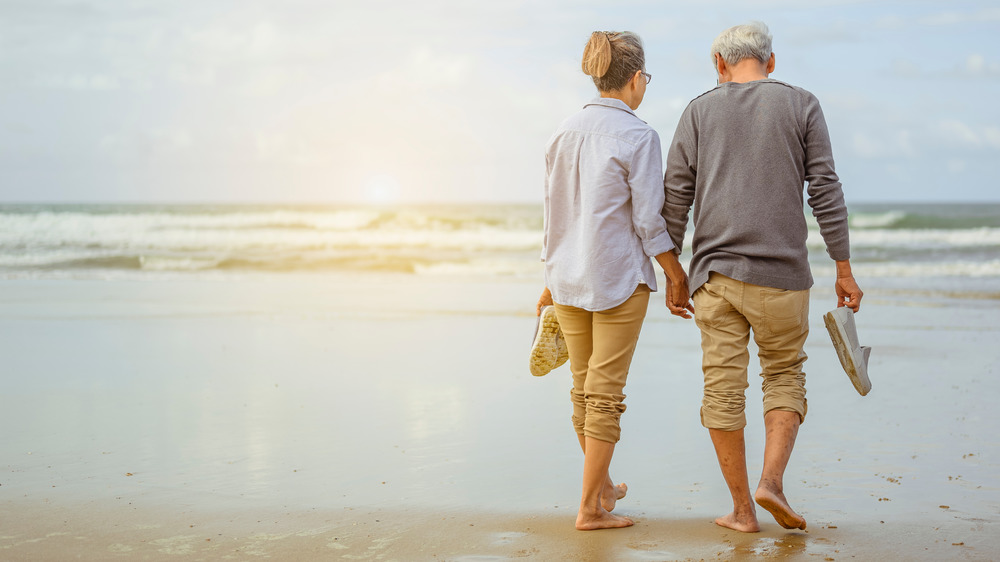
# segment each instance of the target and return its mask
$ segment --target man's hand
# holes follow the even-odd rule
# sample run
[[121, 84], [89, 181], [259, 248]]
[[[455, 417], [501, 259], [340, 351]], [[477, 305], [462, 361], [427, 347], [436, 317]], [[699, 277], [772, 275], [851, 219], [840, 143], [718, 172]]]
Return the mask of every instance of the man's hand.
[[669, 275], [666, 279], [666, 306], [673, 315], [686, 319], [690, 319], [694, 309], [693, 305], [690, 300], [688, 284], [688, 279], [686, 275], [677, 283], [671, 281]]
[[550, 306], [554, 304], [552, 298], [550, 290], [546, 287], [545, 287], [540, 297], [536, 306], [536, 316], [540, 316], [542, 307], [545, 306]]
[[852, 309], [855, 313], [859, 311], [861, 301], [863, 294], [852, 273], [849, 260], [836, 261], [837, 269], [837, 277], [835, 285], [835, 291], [837, 295], [837, 307], [847, 307]]

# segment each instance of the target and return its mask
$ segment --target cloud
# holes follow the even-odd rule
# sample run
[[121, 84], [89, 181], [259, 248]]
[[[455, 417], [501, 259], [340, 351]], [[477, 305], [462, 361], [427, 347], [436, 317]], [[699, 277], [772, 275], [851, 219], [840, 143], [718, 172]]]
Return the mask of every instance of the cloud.
[[954, 26], [975, 23], [1000, 22], [1000, 8], [988, 8], [973, 12], [961, 12], [955, 11], [943, 12], [917, 17], [915, 21], [919, 24], [933, 26]]
[[983, 139], [986, 145], [996, 149], [1000, 149], [1000, 127], [994, 126], [988, 126], [983, 129]]
[[973, 79], [992, 78], [1000, 77], [1000, 63], [986, 59], [985, 55], [978, 53], [972, 53], [962, 58], [958, 55], [954, 57], [955, 62], [949, 67], [914, 62], [913, 60], [902, 58], [893, 59], [889, 67], [889, 74], [897, 78], [939, 80], [943, 78]]
[[[823, 25], [803, 27], [794, 27], [788, 30], [787, 39], [776, 37], [775, 42], [791, 46], [798, 50], [824, 45], [851, 43], [855, 43], [862, 39], [863, 32], [851, 23], [843, 21], [827, 22]], [[775, 44], [775, 51], [781, 51], [781, 45]]]
[[207, 65], [191, 65], [183, 63], [175, 63], [169, 65], [166, 70], [166, 75], [169, 80], [182, 85], [211, 86], [216, 82], [217, 72], [214, 67]]
[[326, 143], [309, 142], [310, 140], [302, 136], [295, 136], [293, 132], [286, 131], [268, 132], [261, 131], [254, 134], [254, 143], [258, 159], [264, 163], [292, 164], [298, 166], [308, 166], [324, 164], [330, 162], [331, 156], [322, 149]]
[[132, 162], [156, 160], [181, 156], [197, 156], [194, 136], [188, 131], [181, 128], [153, 128], [144, 131], [110, 133], [102, 136], [98, 145], [101, 152], [106, 156], [123, 162], [128, 161]]
[[1000, 151], [1000, 127], [988, 124], [971, 125], [959, 119], [948, 117], [925, 123], [912, 123], [906, 126], [894, 129], [887, 127], [873, 130], [872, 126], [881, 124], [879, 120], [868, 120], [863, 129], [857, 125], [850, 137], [851, 141], [849, 147], [854, 155], [865, 160], [883, 160], [906, 159], [917, 161], [934, 158], [947, 160], [949, 167], [967, 169], [967, 163], [960, 166], [954, 162], [965, 162], [970, 151]]
[[848, 115], [859, 111], [871, 109], [873, 105], [872, 100], [866, 95], [860, 92], [844, 91], [834, 91], [824, 96], [822, 102], [824, 109], [841, 111]]
[[887, 134], [856, 131], [853, 136], [851, 146], [856, 155], [866, 159], [878, 159], [902, 157], [914, 157], [918, 151], [914, 148], [913, 135], [909, 129], [901, 129]]
[[474, 56], [467, 54], [459, 54], [436, 52], [429, 48], [421, 46], [413, 50], [401, 66], [384, 70], [377, 78], [378, 87], [394, 90], [402, 88], [411, 92], [415, 89], [430, 89], [437, 90], [443, 87], [457, 87], [465, 81], [475, 63]]
[[962, 173], [967, 169], [968, 165], [966, 161], [961, 159], [953, 158], [948, 160], [947, 164], [947, 168], [949, 172], [954, 173]]
[[951, 144], [972, 149], [987, 149], [1000, 150], [1000, 128], [991, 125], [975, 127], [955, 119], [945, 119], [938, 122], [937, 127], [941, 139]]
[[63, 89], [75, 91], [111, 91], [121, 89], [121, 84], [117, 77], [100, 74], [72, 74], [70, 75], [52, 75], [39, 78], [36, 82], [43, 87], [54, 89]]
[[972, 146], [978, 146], [982, 144], [979, 135], [973, 131], [971, 127], [960, 121], [952, 119], [946, 119], [939, 122], [938, 127], [944, 139], [954, 143]]
[[918, 78], [927, 74], [925, 69], [911, 60], [903, 59], [894, 59], [890, 66], [890, 71], [892, 75], [896, 77], [909, 79]]
[[984, 55], [977, 53], [973, 53], [968, 56], [963, 67], [960, 67], [960, 74], [965, 74], [971, 76], [1000, 76], [1000, 63], [992, 61], [988, 61]]
[[9, 21], [20, 24], [30, 24], [48, 22], [55, 20], [70, 21], [80, 21], [81, 18], [90, 19], [101, 15], [101, 10], [92, 3], [77, 1], [70, 2], [66, 1], [59, 1], [39, 2], [35, 0], [5, 0], [1, 11], [3, 18]]

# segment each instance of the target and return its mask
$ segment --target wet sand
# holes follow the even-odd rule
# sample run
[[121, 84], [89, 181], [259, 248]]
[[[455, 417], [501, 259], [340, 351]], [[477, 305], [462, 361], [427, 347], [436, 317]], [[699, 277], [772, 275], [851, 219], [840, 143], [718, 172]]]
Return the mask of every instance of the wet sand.
[[[0, 327], [4, 387], [0, 403], [0, 560], [206, 559], [537, 560], [860, 559], [1000, 559], [1000, 410], [994, 405], [1000, 390], [1000, 301], [868, 292], [859, 323], [863, 342], [872, 346], [872, 393], [861, 398], [841, 372], [820, 319], [832, 300], [820, 279], [814, 292], [807, 366], [809, 413], [787, 472], [786, 496], [809, 523], [807, 532], [783, 530], [760, 508], [761, 533], [744, 535], [711, 524], [731, 507], [706, 431], [699, 425], [700, 356], [696, 326], [668, 316], [655, 294], [630, 376], [622, 440], [617, 449], [611, 476], [629, 483], [629, 495], [616, 510], [637, 520], [630, 529], [586, 533], [573, 530], [582, 458], [569, 422], [567, 367], [538, 379], [527, 374], [526, 355], [538, 286], [523, 281], [454, 280], [400, 276], [274, 276], [235, 281], [9, 281], [0, 283]], [[753, 379], [748, 394], [748, 446], [751, 480], [759, 473], [763, 442], [759, 384]]]

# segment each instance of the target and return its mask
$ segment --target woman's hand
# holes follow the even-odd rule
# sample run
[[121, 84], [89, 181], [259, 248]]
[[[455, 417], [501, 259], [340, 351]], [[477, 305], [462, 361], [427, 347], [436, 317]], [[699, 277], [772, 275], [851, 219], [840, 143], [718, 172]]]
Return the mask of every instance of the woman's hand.
[[694, 308], [690, 298], [688, 283], [688, 278], [686, 274], [676, 281], [672, 280], [670, 276], [667, 276], [666, 281], [667, 285], [666, 290], [666, 305], [672, 315], [687, 319], [692, 318], [691, 313], [694, 313]]
[[677, 259], [676, 255], [671, 251], [654, 257], [663, 269], [666, 277], [666, 306], [673, 315], [686, 319], [690, 319], [694, 309], [693, 305], [690, 301], [690, 293], [688, 285], [688, 277]]
[[554, 304], [552, 298], [549, 288], [545, 287], [540, 297], [536, 306], [536, 316], [540, 316], [542, 307], [546, 306], [550, 306]]

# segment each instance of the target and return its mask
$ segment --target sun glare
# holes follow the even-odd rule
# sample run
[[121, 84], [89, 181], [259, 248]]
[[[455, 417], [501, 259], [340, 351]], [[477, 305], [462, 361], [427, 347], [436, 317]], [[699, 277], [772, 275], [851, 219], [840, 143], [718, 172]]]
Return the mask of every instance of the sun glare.
[[399, 198], [400, 192], [400, 185], [396, 178], [388, 174], [378, 174], [368, 179], [365, 185], [365, 198], [368, 203], [385, 204], [395, 202]]

